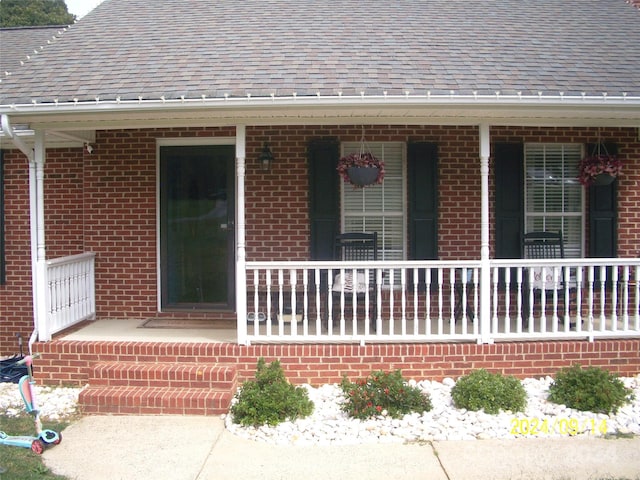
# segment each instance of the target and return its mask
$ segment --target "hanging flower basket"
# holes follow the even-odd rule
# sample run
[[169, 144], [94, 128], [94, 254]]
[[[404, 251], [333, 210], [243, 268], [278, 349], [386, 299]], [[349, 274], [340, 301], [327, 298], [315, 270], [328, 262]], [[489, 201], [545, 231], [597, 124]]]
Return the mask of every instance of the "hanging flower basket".
[[349, 178], [350, 183], [356, 186], [366, 186], [371, 185], [375, 183], [378, 177], [380, 169], [377, 167], [358, 167], [354, 166], [347, 169], [347, 174]]
[[579, 166], [579, 179], [580, 183], [586, 186], [597, 185], [606, 185], [612, 183], [622, 170], [622, 162], [614, 156], [605, 152], [605, 154], [593, 154], [582, 159]]
[[367, 186], [382, 183], [384, 176], [384, 163], [368, 152], [360, 152], [358, 153], [352, 153], [341, 158], [338, 163], [337, 170], [343, 179], [357, 188], [361, 188]]

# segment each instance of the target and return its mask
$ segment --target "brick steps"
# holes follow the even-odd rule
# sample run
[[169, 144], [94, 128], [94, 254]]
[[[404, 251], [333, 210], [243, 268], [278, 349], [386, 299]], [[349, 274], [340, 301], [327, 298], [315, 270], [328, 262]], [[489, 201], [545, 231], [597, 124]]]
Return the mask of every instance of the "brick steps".
[[182, 363], [98, 362], [90, 367], [89, 386], [80, 393], [79, 403], [84, 414], [156, 414], [211, 415], [227, 412], [237, 385], [237, 374], [235, 368], [227, 366], [207, 365], [186, 362]]

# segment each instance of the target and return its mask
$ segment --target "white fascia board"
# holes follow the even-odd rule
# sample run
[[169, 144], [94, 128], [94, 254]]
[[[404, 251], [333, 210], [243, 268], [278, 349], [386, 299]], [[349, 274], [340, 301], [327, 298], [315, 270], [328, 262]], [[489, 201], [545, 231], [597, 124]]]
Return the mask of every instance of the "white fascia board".
[[80, 128], [83, 123], [87, 128], [100, 129], [145, 125], [150, 126], [184, 124], [190, 120], [195, 124], [205, 119], [212, 125], [234, 124], [241, 118], [245, 123], [258, 125], [304, 123], [350, 123], [363, 121], [376, 123], [403, 122], [458, 124], [475, 124], [486, 121], [494, 124], [515, 125], [591, 125], [640, 126], [640, 97], [623, 95], [611, 96], [604, 94], [599, 96], [533, 95], [456, 95], [452, 95], [354, 96], [334, 96], [236, 97], [164, 100], [155, 99], [130, 101], [113, 100], [64, 103], [38, 103], [0, 106], [0, 113], [5, 113], [19, 121], [22, 116], [28, 123], [37, 122], [39, 127], [58, 129]]

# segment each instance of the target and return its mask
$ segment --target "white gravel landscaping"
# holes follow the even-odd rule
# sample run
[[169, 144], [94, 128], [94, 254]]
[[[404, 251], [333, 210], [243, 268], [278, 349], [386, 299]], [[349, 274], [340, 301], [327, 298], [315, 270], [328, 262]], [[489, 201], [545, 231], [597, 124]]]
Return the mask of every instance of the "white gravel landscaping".
[[312, 416], [292, 422], [285, 422], [274, 427], [264, 426], [258, 428], [244, 427], [234, 423], [231, 414], [225, 416], [226, 429], [241, 437], [264, 442], [287, 445], [314, 445], [435, 441], [450, 440], [503, 439], [525, 437], [558, 437], [572, 435], [590, 435], [599, 436], [621, 434], [640, 435], [640, 375], [629, 378], [621, 378], [625, 385], [633, 389], [635, 397], [633, 402], [618, 410], [617, 414], [611, 416], [578, 411], [548, 402], [546, 398], [553, 378], [527, 379], [522, 381], [528, 396], [526, 411], [517, 413], [505, 412], [495, 415], [456, 409], [453, 405], [450, 393], [455, 381], [449, 378], [442, 382], [428, 381], [409, 381], [430, 395], [433, 408], [430, 412], [409, 414], [400, 419], [394, 419], [381, 416], [370, 420], [350, 419], [340, 408], [343, 397], [339, 384], [325, 385], [318, 388], [305, 385], [315, 406]]
[[[77, 411], [77, 406], [78, 398], [82, 388], [64, 387], [52, 387], [35, 385], [36, 400], [42, 417], [46, 419], [56, 421], [74, 415]], [[25, 406], [18, 388], [18, 384], [12, 383], [4, 382], [0, 384], [0, 413], [9, 416], [16, 416], [25, 412]]]
[[[452, 378], [441, 382], [429, 381], [409, 381], [430, 395], [433, 409], [422, 414], [410, 414], [399, 420], [381, 416], [375, 419], [363, 420], [349, 418], [341, 409], [342, 393], [338, 384], [323, 385], [317, 388], [305, 385], [315, 406], [312, 416], [292, 422], [285, 422], [275, 427], [264, 426], [257, 428], [241, 426], [233, 423], [231, 415], [222, 415], [227, 429], [238, 436], [258, 441], [286, 445], [312, 445], [435, 441], [448, 440], [502, 439], [528, 437], [559, 437], [571, 435], [590, 435], [597, 436], [623, 434], [640, 435], [640, 375], [633, 377], [620, 377], [624, 384], [634, 390], [635, 400], [617, 411], [614, 416], [582, 412], [551, 403], [546, 400], [552, 377], [522, 380], [528, 395], [527, 410], [518, 413], [504, 412], [494, 415], [457, 409], [453, 406], [450, 392], [455, 382]], [[42, 415], [45, 419], [57, 420], [75, 415], [80, 388], [36, 386], [36, 392]], [[0, 413], [14, 417], [24, 411], [24, 405], [15, 383], [0, 383]]]

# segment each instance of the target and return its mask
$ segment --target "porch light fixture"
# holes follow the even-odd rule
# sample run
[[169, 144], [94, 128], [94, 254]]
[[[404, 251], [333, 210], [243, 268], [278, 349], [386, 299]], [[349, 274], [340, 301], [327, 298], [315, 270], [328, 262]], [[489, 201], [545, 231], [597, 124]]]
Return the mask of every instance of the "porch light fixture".
[[269, 171], [272, 163], [274, 159], [273, 155], [267, 142], [265, 142], [263, 149], [258, 159], [258, 163], [260, 164], [263, 171]]

